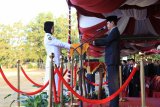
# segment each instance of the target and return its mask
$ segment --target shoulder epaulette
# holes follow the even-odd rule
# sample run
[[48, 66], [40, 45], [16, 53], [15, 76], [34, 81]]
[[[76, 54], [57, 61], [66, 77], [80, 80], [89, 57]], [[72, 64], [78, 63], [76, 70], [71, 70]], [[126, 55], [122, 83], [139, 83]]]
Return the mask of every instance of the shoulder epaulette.
[[52, 40], [52, 38], [48, 33], [47, 38], [48, 36], [48, 40]]

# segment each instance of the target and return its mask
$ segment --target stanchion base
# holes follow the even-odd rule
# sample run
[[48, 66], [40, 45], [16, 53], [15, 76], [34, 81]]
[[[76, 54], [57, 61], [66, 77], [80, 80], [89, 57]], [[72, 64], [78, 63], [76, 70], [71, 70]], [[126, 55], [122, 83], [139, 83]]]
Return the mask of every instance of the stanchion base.
[[124, 102], [128, 101], [127, 98], [120, 98], [119, 100], [120, 102]]

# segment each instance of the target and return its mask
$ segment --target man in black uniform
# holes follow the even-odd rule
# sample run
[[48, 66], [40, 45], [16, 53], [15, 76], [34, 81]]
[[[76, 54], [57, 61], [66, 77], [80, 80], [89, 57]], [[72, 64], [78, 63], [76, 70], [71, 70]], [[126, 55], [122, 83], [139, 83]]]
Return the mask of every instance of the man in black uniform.
[[[108, 80], [109, 84], [108, 82], [109, 91], [110, 95], [111, 95], [119, 89], [119, 72], [120, 56], [120, 34], [118, 28], [116, 27], [117, 21], [117, 16], [109, 16], [106, 18], [107, 22], [107, 26], [109, 31], [107, 35], [106, 34], [105, 38], [95, 39], [97, 40], [93, 41], [93, 44], [97, 46], [105, 46], [105, 62], [107, 66], [108, 78]], [[110, 107], [119, 107], [119, 96], [116, 97], [112, 100], [110, 102]]]

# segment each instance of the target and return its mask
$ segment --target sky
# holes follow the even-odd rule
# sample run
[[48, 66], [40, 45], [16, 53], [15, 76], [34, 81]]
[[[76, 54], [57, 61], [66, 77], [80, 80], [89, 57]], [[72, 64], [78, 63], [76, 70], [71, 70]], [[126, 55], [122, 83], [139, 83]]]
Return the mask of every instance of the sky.
[[11, 24], [15, 22], [17, 22], [21, 20], [24, 24], [26, 24], [32, 19], [36, 17], [39, 13], [44, 12], [51, 12], [55, 15], [53, 16], [59, 16], [63, 14], [64, 15], [68, 15], [68, 6], [66, 2], [66, 0], [0, 0], [0, 23], [3, 24]]

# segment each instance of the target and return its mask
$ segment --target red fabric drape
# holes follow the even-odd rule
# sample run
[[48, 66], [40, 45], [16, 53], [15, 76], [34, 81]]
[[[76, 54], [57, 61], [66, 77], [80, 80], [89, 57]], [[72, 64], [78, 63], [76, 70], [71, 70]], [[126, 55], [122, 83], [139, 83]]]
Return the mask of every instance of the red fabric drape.
[[126, 0], [70, 0], [72, 4], [73, 4], [80, 7], [84, 8], [85, 10], [97, 13], [107, 13], [111, 12], [116, 9], [120, 7]]
[[104, 52], [104, 49], [106, 48], [98, 46], [94, 46], [90, 44], [89, 47], [89, 49], [96, 51]]
[[107, 29], [102, 30], [100, 29], [107, 25], [107, 22], [105, 21], [102, 22], [96, 25], [89, 27], [85, 28], [79, 27], [81, 33], [83, 33], [87, 35], [91, 35], [96, 34], [101, 31], [102, 33], [102, 31], [106, 32], [109, 30]]
[[91, 67], [90, 68], [90, 73], [92, 73], [96, 71], [99, 67], [100, 65], [104, 67], [104, 70], [107, 70], [105, 68], [105, 64], [101, 62], [89, 62], [87, 61], [83, 63], [84, 66], [83, 67], [87, 69], [87, 66]]
[[13, 89], [11, 90], [13, 90], [18, 93], [29, 95], [34, 95], [39, 93], [46, 88], [49, 83], [49, 81], [43, 86], [41, 87], [37, 90], [33, 92], [25, 92], [18, 89], [9, 82], [9, 80], [8, 80], [3, 72], [3, 71], [0, 67], [0, 72], [3, 78], [9, 87]]
[[160, 54], [160, 50], [152, 49], [150, 50], [145, 52], [146, 55], [155, 54]]
[[94, 100], [88, 99], [84, 98], [86, 97], [81, 96], [74, 91], [64, 79], [59, 72], [60, 71], [56, 71], [60, 79], [62, 79], [62, 81], [64, 84], [72, 93], [73, 94], [77, 97], [82, 101], [95, 104], [100, 104], [105, 103], [111, 100], [117, 96], [123, 89], [124, 91], [124, 89], [128, 84], [136, 72], [137, 70], [138, 69], [134, 68], [133, 69], [127, 80], [125, 82], [120, 88], [121, 89], [119, 89], [113, 94], [106, 98], [101, 100], [99, 100], [95, 99], [97, 100], [92, 99]]
[[95, 51], [90, 49], [87, 51], [87, 55], [95, 57], [101, 57], [105, 54], [103, 52]]
[[136, 46], [136, 48], [144, 52], [144, 51], [148, 51], [154, 48], [154, 46], [148, 47], [144, 47]]
[[130, 18], [125, 30], [124, 31], [122, 34], [125, 35], [132, 35], [134, 33], [135, 23], [135, 19], [134, 18]]
[[159, 35], [160, 33], [160, 29], [159, 31], [160, 25], [160, 19], [153, 17], [151, 17], [149, 18], [152, 25], [155, 30]]

